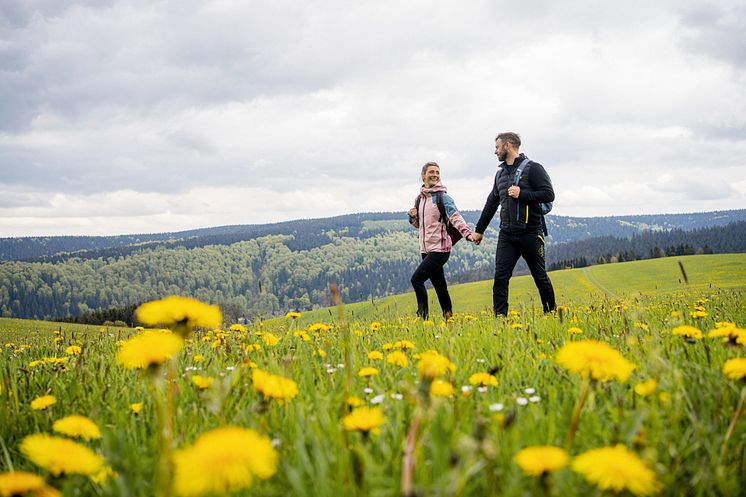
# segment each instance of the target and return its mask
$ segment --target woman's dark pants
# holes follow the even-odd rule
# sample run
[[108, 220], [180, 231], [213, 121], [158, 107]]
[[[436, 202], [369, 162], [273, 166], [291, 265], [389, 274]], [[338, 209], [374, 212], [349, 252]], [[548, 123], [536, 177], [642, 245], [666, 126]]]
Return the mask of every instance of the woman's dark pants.
[[428, 318], [429, 311], [428, 304], [428, 297], [425, 285], [425, 280], [430, 280], [436, 292], [443, 313], [452, 312], [452, 304], [448, 291], [444, 273], [443, 267], [449, 258], [450, 252], [433, 252], [426, 254], [422, 254], [422, 261], [413, 274], [411, 278], [411, 282], [414, 289], [418, 305], [417, 315], [424, 319]]

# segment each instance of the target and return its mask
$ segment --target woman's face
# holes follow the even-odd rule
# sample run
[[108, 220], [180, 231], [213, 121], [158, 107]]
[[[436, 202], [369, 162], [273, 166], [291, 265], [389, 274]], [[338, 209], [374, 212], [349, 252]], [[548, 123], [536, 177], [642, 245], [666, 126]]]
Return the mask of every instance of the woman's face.
[[431, 187], [436, 185], [440, 180], [440, 174], [439, 167], [435, 166], [429, 166], [423, 175], [423, 182], [426, 187]]

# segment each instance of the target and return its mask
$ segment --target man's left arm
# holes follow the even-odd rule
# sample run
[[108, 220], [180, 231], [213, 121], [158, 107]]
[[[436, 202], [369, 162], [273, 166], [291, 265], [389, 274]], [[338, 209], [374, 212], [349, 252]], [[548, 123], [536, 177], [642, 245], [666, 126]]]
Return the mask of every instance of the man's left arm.
[[534, 162], [530, 165], [528, 181], [530, 189], [524, 188], [520, 189], [519, 200], [525, 203], [533, 204], [552, 202], [556, 199], [550, 178], [541, 164]]

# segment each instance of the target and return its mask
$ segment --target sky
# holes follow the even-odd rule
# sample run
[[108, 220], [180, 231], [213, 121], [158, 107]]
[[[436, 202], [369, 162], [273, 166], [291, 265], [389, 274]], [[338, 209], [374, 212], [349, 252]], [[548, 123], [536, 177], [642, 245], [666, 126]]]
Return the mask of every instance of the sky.
[[517, 131], [522, 137], [521, 151], [546, 167], [556, 191], [555, 215], [592, 216], [695, 212], [746, 208], [746, 1], [669, 0], [616, 2], [592, 0], [488, 1], [321, 1], [91, 0], [71, 3], [57, 0], [1, 0], [0, 5], [0, 237], [150, 233], [237, 224], [254, 224], [362, 212], [407, 211], [419, 191], [421, 166], [430, 160], [440, 163], [442, 179], [460, 210], [482, 209], [498, 164], [493, 141], [498, 132]]

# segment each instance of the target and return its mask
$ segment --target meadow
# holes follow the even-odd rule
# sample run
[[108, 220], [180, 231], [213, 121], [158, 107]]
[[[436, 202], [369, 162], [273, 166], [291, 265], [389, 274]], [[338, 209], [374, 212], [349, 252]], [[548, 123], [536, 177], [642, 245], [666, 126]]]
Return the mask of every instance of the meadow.
[[0, 495], [150, 496], [155, 495], [380, 496], [401, 495], [472, 496], [589, 495], [742, 496], [746, 487], [746, 418], [742, 413], [746, 389], [746, 258], [742, 254], [671, 258], [551, 272], [562, 308], [550, 316], [540, 313], [530, 278], [516, 278], [511, 287], [511, 314], [505, 319], [490, 315], [491, 281], [452, 287], [457, 313], [451, 321], [415, 319], [412, 294], [283, 317], [246, 327], [220, 322], [214, 307], [190, 301], [161, 301], [140, 309], [140, 321], [170, 327], [170, 331], [137, 330], [0, 319]]

